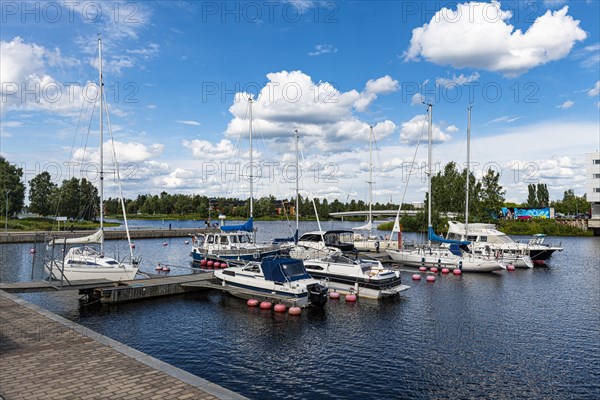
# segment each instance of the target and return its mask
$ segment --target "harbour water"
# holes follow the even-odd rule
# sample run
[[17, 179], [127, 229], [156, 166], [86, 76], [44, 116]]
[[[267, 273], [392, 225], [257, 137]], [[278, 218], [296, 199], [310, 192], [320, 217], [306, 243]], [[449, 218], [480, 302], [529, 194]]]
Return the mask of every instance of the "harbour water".
[[[137, 349], [246, 396], [257, 399], [359, 398], [363, 399], [466, 398], [530, 398], [551, 399], [600, 397], [600, 238], [564, 238], [548, 238], [561, 243], [566, 250], [554, 255], [546, 266], [498, 273], [440, 276], [435, 283], [410, 281], [410, 273], [403, 273], [404, 281], [412, 287], [397, 298], [376, 302], [361, 300], [355, 304], [330, 300], [323, 310], [308, 309], [297, 317], [248, 308], [244, 301], [215, 291], [109, 306], [80, 306], [76, 295], [65, 293], [35, 293], [21, 296], [54, 312]], [[180, 238], [167, 240], [141, 240], [136, 242], [136, 251], [143, 255], [142, 269], [152, 273], [157, 261], [188, 267], [190, 247]], [[31, 244], [0, 246], [2, 265], [0, 280], [4, 282], [30, 280], [32, 262]], [[256, 222], [259, 234], [289, 236], [287, 224], [279, 222]], [[193, 222], [161, 221], [134, 221], [138, 225], [148, 227], [186, 226]], [[348, 228], [356, 224], [326, 222], [324, 228]], [[302, 223], [301, 232], [317, 228], [315, 222]], [[41, 265], [34, 265], [34, 279], [41, 278]], [[172, 268], [171, 274], [190, 272], [187, 268]], [[109, 249], [122, 244], [107, 241]]]

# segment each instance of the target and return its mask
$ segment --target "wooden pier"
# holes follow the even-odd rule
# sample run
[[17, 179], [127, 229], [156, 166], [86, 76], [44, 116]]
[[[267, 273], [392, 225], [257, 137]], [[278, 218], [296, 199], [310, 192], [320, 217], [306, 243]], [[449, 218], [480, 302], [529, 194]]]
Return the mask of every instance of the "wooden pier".
[[245, 399], [245, 397], [141, 352], [50, 312], [13, 295], [0, 290], [0, 399], [9, 400], [115, 399], [147, 400], [169, 399], [180, 400]]
[[[48, 232], [42, 231], [18, 231], [0, 232], [0, 244], [21, 243], [42, 243], [48, 237], [74, 238], [89, 235], [95, 231], [89, 230], [81, 230], [77, 231], [52, 231]], [[189, 237], [194, 234], [203, 232], [214, 231], [214, 229], [196, 228], [184, 228], [166, 229], [130, 229], [130, 238], [135, 239], [168, 238], [181, 237]], [[106, 240], [126, 240], [126, 232], [123, 230], [112, 230], [108, 229], [104, 231]]]

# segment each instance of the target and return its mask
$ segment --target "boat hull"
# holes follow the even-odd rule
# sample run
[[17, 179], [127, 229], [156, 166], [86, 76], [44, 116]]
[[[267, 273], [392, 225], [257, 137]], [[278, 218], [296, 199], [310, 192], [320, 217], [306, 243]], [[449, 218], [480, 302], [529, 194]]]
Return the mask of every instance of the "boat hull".
[[371, 282], [362, 278], [355, 278], [342, 276], [331, 274], [314, 272], [309, 270], [309, 272], [315, 279], [326, 279], [330, 290], [338, 292], [342, 294], [355, 294], [361, 298], [367, 298], [376, 300], [397, 295], [401, 292], [411, 287], [401, 284], [400, 278], [393, 281], [385, 282]]
[[431, 253], [427, 251], [419, 250], [408, 251], [396, 250], [388, 250], [387, 253], [393, 260], [400, 263], [405, 266], [418, 268], [423, 266], [428, 267], [445, 267], [451, 269], [460, 269], [465, 272], [491, 272], [505, 269], [504, 264], [492, 259], [486, 259], [475, 257], [461, 257], [450, 255], [444, 253], [440, 254]]
[[191, 253], [194, 262], [200, 262], [205, 259], [209, 258], [214, 258], [230, 260], [258, 261], [266, 257], [273, 256], [281, 254], [281, 249], [271, 250], [267, 251], [249, 252], [239, 251], [213, 252], [208, 252], [200, 249], [194, 248]]
[[53, 279], [60, 280], [64, 279], [70, 282], [85, 280], [97, 280], [104, 279], [112, 281], [125, 281], [134, 279], [138, 271], [138, 267], [133, 267], [129, 268], [125, 267], [97, 267], [89, 266], [73, 267], [65, 266], [64, 271], [62, 271], [62, 266], [57, 261], [53, 261], [45, 264], [45, 270], [47, 274], [51, 274]]

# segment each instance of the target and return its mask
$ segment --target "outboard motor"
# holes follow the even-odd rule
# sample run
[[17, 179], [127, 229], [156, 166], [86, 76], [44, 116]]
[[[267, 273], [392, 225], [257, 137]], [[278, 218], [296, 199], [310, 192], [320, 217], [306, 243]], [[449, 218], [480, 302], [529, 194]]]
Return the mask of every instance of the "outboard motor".
[[320, 284], [314, 284], [308, 288], [309, 303], [313, 306], [321, 306], [325, 305], [328, 299], [328, 287], [324, 285]]

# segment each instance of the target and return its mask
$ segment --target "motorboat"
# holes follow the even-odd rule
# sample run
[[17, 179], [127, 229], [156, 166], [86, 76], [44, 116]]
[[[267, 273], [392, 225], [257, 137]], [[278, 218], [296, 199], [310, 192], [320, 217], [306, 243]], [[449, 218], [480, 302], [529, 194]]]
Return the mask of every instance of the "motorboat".
[[316, 278], [326, 279], [329, 285], [330, 290], [334, 290], [344, 294], [355, 294], [362, 298], [378, 299], [395, 295], [410, 287], [402, 284], [400, 272], [384, 268], [379, 260], [359, 259], [354, 259], [338, 251], [319, 259], [305, 260], [304, 265], [309, 274]]
[[220, 281], [222, 285], [231, 288], [229, 292], [235, 296], [245, 299], [256, 298], [278, 302], [291, 306], [303, 307], [324, 305], [328, 298], [328, 286], [323, 282], [309, 275], [302, 261], [285, 257], [267, 257], [259, 262], [251, 261], [242, 266], [236, 266], [214, 272], [215, 277]]
[[[510, 237], [504, 233], [498, 230], [494, 224], [476, 223], [472, 223], [468, 224], [468, 234], [465, 224], [454, 221], [449, 221], [447, 238], [457, 240], [468, 240], [473, 244], [474, 248], [482, 249], [486, 252], [488, 248], [491, 253], [502, 256], [529, 256], [532, 262], [547, 260], [555, 251], [563, 251], [562, 247], [551, 245], [544, 243], [545, 235], [536, 235], [527, 243], [516, 242]], [[518, 263], [517, 267], [523, 267], [522, 263]]]
[[192, 236], [192, 249], [190, 254], [195, 262], [213, 258], [239, 260], [256, 261], [263, 258], [280, 254], [281, 250], [281, 244], [261, 243], [256, 243], [248, 231], [252, 232], [251, 218], [246, 224], [237, 226], [222, 226], [219, 231], [204, 233], [199, 233]]

